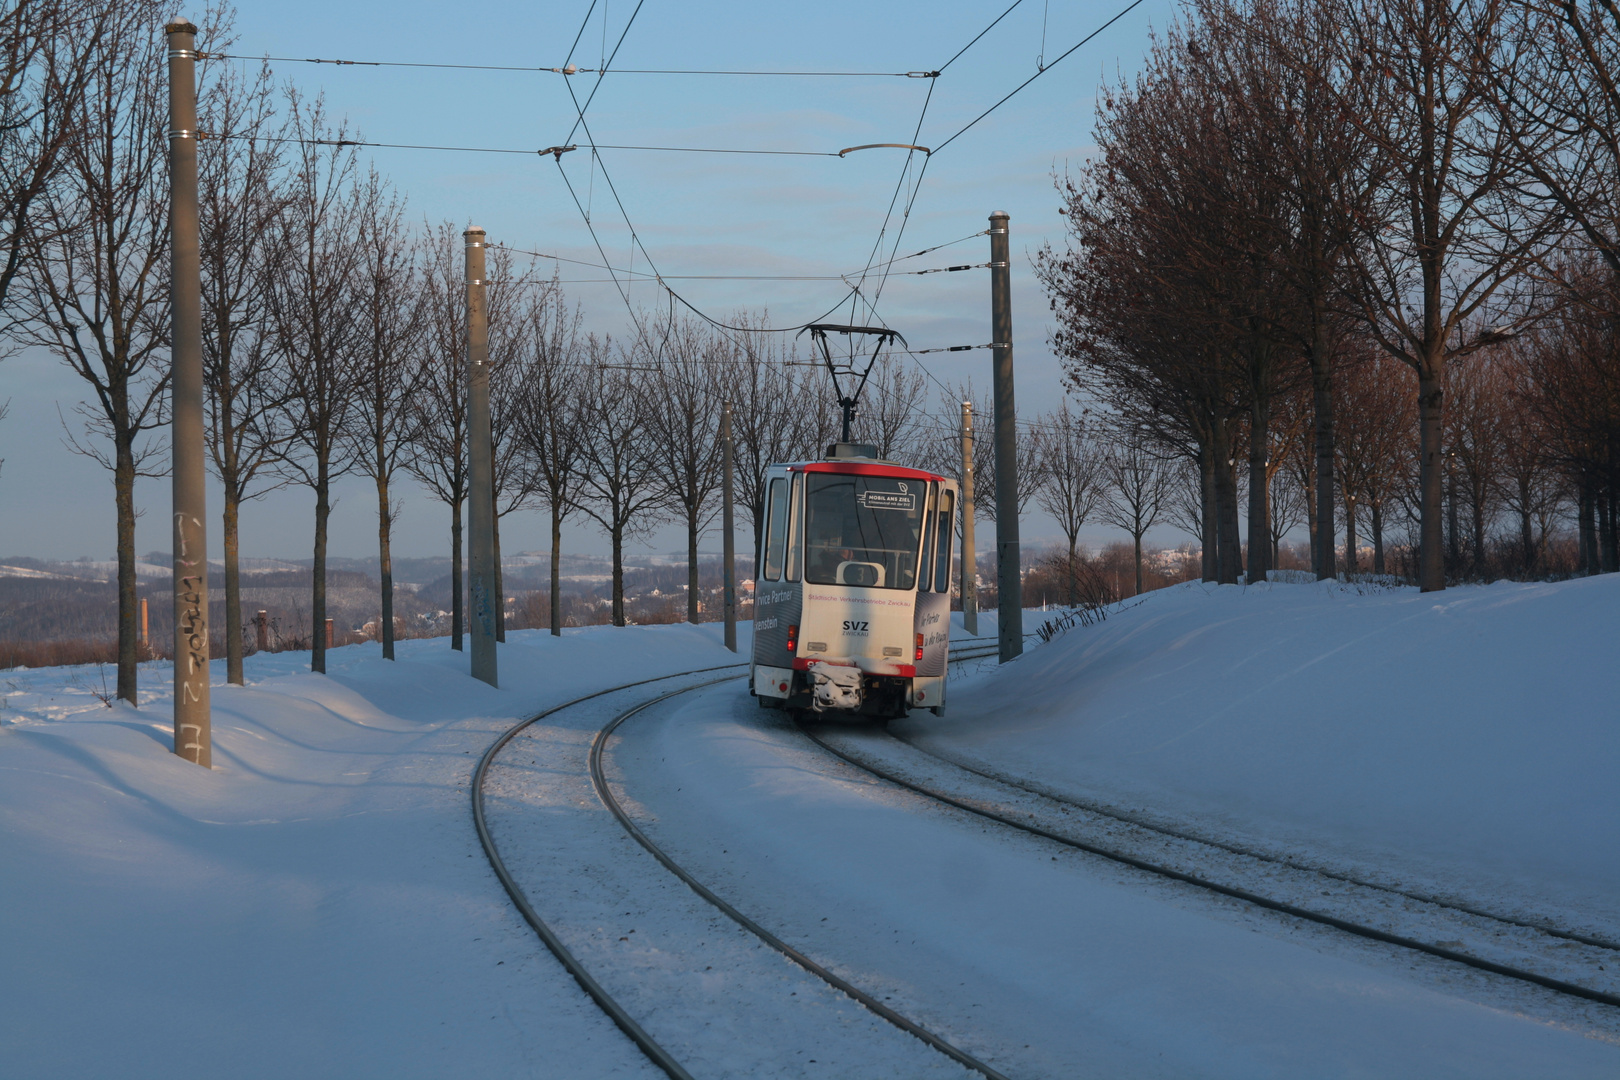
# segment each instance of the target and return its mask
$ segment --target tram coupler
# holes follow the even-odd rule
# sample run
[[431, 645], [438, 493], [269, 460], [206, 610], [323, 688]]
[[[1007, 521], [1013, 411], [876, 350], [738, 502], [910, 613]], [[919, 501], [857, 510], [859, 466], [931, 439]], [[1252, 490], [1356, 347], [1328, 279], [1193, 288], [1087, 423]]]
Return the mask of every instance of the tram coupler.
[[817, 661], [808, 667], [812, 693], [811, 708], [817, 712], [836, 710], [855, 712], [860, 710], [863, 703], [863, 686], [865, 677], [860, 668]]

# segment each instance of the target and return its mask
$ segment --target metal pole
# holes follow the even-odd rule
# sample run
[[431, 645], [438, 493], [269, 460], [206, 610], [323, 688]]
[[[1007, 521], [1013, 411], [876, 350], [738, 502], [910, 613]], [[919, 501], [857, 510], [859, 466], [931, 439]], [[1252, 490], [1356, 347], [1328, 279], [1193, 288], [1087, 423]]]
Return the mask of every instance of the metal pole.
[[1009, 215], [999, 210], [990, 216], [991, 262], [992, 351], [994, 366], [994, 432], [996, 452], [996, 518], [999, 615], [998, 626], [1000, 662], [1007, 662], [1022, 653], [1022, 621], [1016, 427], [1016, 413], [1014, 395], [1008, 229]]
[[175, 647], [174, 656], [174, 753], [204, 767], [212, 767], [209, 682], [208, 565], [206, 554], [203, 381], [202, 364], [197, 144], [198, 133], [195, 81], [197, 27], [187, 21], [167, 24], [170, 120], [169, 129], [171, 199], [171, 329], [173, 585]]
[[736, 628], [737, 601], [736, 594], [734, 526], [734, 453], [731, 403], [727, 400], [723, 405], [721, 423], [723, 458], [722, 492], [723, 504], [723, 586], [724, 637], [725, 647], [737, 653]]
[[468, 546], [470, 586], [471, 676], [492, 685], [497, 686], [496, 625], [496, 587], [494, 557], [494, 506], [489, 379], [488, 335], [485, 278], [485, 231], [475, 227], [465, 230], [468, 340], [469, 464], [469, 527]]
[[961, 590], [964, 631], [970, 635], [977, 635], [976, 554], [974, 490], [974, 453], [972, 419], [972, 403], [966, 400], [962, 404], [962, 446], [963, 460], [962, 505], [963, 523]]

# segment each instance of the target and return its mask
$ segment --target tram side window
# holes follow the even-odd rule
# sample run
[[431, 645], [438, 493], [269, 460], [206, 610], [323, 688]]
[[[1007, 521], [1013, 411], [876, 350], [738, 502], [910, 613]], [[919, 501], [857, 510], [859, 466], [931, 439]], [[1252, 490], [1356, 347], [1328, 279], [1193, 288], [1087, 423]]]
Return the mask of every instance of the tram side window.
[[933, 576], [929, 569], [932, 565], [932, 555], [934, 540], [932, 524], [934, 519], [933, 513], [936, 496], [936, 485], [930, 483], [928, 487], [927, 508], [924, 515], [923, 536], [919, 565], [923, 567], [917, 586], [920, 591], [932, 591]]
[[[953, 523], [954, 503], [954, 493], [949, 491], [941, 491], [935, 531], [938, 538], [935, 562], [935, 591], [948, 593], [950, 588], [951, 548], [954, 535]], [[971, 571], [965, 567], [964, 573]]]
[[802, 536], [804, 528], [802, 505], [802, 474], [795, 474], [792, 478], [792, 484], [789, 502], [788, 546], [785, 575], [787, 581], [796, 582], [801, 579], [802, 556]]
[[769, 487], [767, 537], [762, 577], [766, 580], [774, 581], [781, 579], [787, 540], [788, 508], [788, 485], [786, 479], [778, 478], [771, 480]]

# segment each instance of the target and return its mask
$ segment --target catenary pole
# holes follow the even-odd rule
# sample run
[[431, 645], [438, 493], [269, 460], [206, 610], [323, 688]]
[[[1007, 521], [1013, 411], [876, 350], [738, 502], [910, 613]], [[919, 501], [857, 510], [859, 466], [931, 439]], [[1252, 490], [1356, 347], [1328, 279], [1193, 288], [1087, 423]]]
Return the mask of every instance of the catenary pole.
[[723, 518], [723, 603], [725, 647], [737, 653], [736, 628], [737, 600], [735, 569], [734, 516], [734, 452], [731, 402], [725, 401], [722, 408], [722, 431], [723, 464], [722, 481]]
[[963, 460], [962, 473], [962, 506], [963, 522], [961, 591], [964, 631], [970, 635], [978, 634], [976, 582], [976, 554], [974, 488], [974, 454], [972, 418], [972, 402], [964, 401], [961, 406], [961, 436]]
[[470, 588], [471, 676], [494, 686], [498, 685], [495, 620], [498, 603], [494, 558], [493, 482], [485, 264], [485, 231], [474, 226], [465, 231], [468, 346], [469, 537], [468, 542]]
[[189, 761], [211, 768], [211, 735], [209, 681], [208, 566], [206, 554], [204, 436], [197, 151], [198, 131], [195, 80], [197, 27], [179, 19], [167, 25], [169, 92], [171, 291], [171, 417], [174, 635], [174, 752]]
[[1006, 663], [1022, 653], [1022, 611], [1015, 400], [1014, 393], [1008, 230], [1009, 215], [999, 210], [990, 216], [991, 260], [992, 353], [994, 366], [994, 415], [998, 600], [999, 661]]

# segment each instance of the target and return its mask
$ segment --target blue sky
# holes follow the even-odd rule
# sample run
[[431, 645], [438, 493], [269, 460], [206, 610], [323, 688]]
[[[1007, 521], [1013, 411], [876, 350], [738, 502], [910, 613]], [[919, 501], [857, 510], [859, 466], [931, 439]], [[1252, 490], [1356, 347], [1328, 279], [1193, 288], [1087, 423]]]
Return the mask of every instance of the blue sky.
[[[905, 151], [875, 150], [838, 157], [773, 157], [602, 150], [601, 160], [645, 248], [664, 275], [831, 275], [865, 266], [905, 162]], [[1053, 175], [1090, 151], [1094, 97], [1099, 85], [1137, 70], [1152, 26], [1171, 17], [1169, 0], [1147, 0], [932, 158], [899, 245], [902, 254], [976, 233], [998, 208], [1012, 215], [1015, 345], [1020, 413], [1029, 417], [1058, 401], [1061, 373], [1046, 344], [1051, 322], [1028, 260], [1044, 241], [1062, 242]], [[785, 5], [645, 0], [613, 62], [614, 69], [654, 68], [895, 72], [937, 70], [1003, 10], [1007, 3]], [[834, 151], [865, 142], [912, 142], [930, 80], [904, 77], [790, 78], [609, 74], [585, 116], [597, 143]], [[532, 4], [490, 3], [457, 11], [413, 2], [390, 6], [286, 1], [242, 6], [235, 52], [276, 56], [561, 67], [590, 1]], [[320, 65], [281, 62], [275, 74], [326, 96], [331, 111], [377, 142], [535, 149], [566, 140], [576, 116], [561, 74]], [[48, 353], [25, 353], [0, 363], [0, 399], [11, 398], [11, 416], [0, 424], [0, 555], [107, 558], [114, 545], [110, 476], [64, 449], [58, 409], [71, 425], [82, 385]], [[551, 157], [374, 149], [365, 151], [408, 197], [415, 217], [483, 226], [493, 241], [597, 262], [595, 244]], [[937, 78], [917, 142], [935, 147], [1036, 70], [1042, 52], [1049, 63], [1125, 6], [1025, 1]], [[878, 311], [917, 348], [986, 342], [989, 317], [986, 271], [890, 278]], [[767, 306], [780, 326], [825, 312], [845, 291], [840, 281], [686, 281], [673, 283], [694, 305], [715, 316]], [[309, 557], [313, 499], [307, 489], [288, 489], [243, 509], [243, 555]], [[565, 169], [614, 265], [646, 269], [602, 174], [584, 150], [563, 156]], [[332, 524], [332, 554], [361, 557], [375, 551], [374, 499], [363, 480], [342, 481]], [[621, 334], [630, 325], [623, 300], [599, 270], [562, 264], [561, 276], [592, 329]], [[412, 557], [447, 548], [447, 512], [425, 492], [407, 489], [394, 550]], [[594, 69], [623, 32], [636, 0], [598, 3], [574, 51], [573, 64]], [[138, 551], [167, 549], [168, 480], [141, 480]], [[988, 351], [924, 356], [939, 383], [988, 382]], [[504, 551], [545, 548], [545, 526], [539, 513], [514, 515], [503, 524]], [[918, 267], [984, 260], [989, 239], [981, 237], [916, 261]], [[605, 539], [581, 526], [565, 537], [565, 547], [606, 550]], [[631, 286], [633, 304], [666, 305], [654, 284]], [[1024, 526], [1025, 538], [1056, 537], [1055, 525], [1034, 515]], [[667, 529], [642, 544], [659, 553], [682, 546]], [[595, 85], [595, 75], [575, 74], [571, 83], [582, 101]]]

